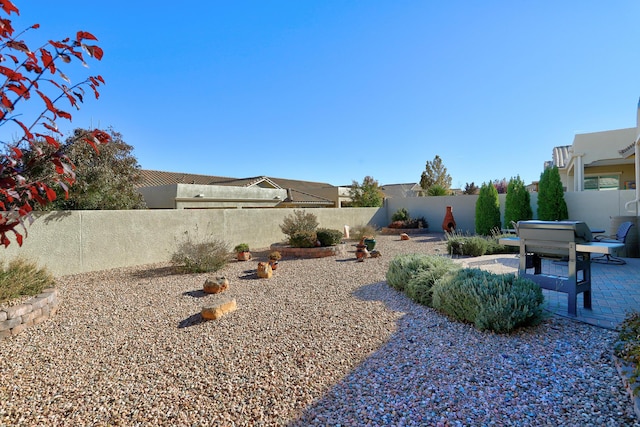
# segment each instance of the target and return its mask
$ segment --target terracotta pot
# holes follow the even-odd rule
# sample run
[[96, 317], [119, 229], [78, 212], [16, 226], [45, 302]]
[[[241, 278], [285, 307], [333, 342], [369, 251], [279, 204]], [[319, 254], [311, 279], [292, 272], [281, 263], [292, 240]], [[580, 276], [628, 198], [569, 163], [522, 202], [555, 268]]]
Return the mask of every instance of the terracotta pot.
[[237, 255], [237, 260], [242, 261], [247, 261], [251, 259], [252, 257], [250, 251], [245, 251], [243, 252], [238, 252]]
[[358, 261], [362, 261], [365, 259], [367, 252], [366, 245], [361, 243], [356, 246], [356, 257]]
[[276, 260], [271, 260], [270, 259], [269, 264], [274, 272], [276, 270], [278, 265], [278, 261]]

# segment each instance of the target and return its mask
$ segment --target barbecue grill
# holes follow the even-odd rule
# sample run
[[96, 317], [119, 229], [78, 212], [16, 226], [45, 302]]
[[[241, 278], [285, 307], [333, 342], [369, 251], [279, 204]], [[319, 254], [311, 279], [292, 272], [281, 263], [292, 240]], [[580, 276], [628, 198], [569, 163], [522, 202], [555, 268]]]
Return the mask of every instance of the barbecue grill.
[[[618, 243], [611, 243], [592, 241], [592, 233], [584, 221], [549, 221], [531, 220], [529, 221], [519, 221], [516, 226], [517, 238], [501, 238], [499, 243], [511, 246], [519, 246], [520, 253], [519, 276], [531, 280], [544, 289], [568, 293], [568, 313], [577, 316], [577, 294], [583, 293], [584, 308], [591, 308], [591, 253], [611, 254], [625, 245]], [[546, 274], [542, 274], [542, 258], [553, 258], [567, 260], [567, 277]], [[533, 273], [527, 273], [527, 269], [533, 269]]]

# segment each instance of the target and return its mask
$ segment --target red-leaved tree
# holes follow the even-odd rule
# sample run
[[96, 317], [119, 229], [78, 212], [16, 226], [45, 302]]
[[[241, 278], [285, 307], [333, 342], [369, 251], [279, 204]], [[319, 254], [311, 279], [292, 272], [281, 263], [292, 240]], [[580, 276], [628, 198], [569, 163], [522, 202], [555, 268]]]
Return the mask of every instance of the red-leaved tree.
[[[100, 96], [97, 89], [104, 81], [101, 76], [91, 76], [74, 85], [58, 66], [79, 61], [86, 66], [85, 55], [98, 60], [102, 59], [103, 51], [99, 46], [87, 43], [97, 38], [88, 32], [78, 31], [74, 37], [56, 41], [50, 40], [36, 50], [31, 50], [21, 38], [26, 32], [39, 29], [38, 23], [16, 34], [9, 18], [12, 13], [19, 14], [18, 8], [9, 0], [0, 0], [0, 130], [0, 142], [4, 147], [0, 160], [0, 243], [6, 247], [11, 243], [6, 233], [14, 232], [17, 244], [22, 245], [23, 235], [17, 229], [26, 233], [25, 220], [30, 223], [33, 219], [30, 214], [35, 204], [45, 205], [56, 199], [56, 193], [51, 186], [60, 185], [65, 191], [75, 181], [73, 166], [63, 153], [57, 150], [42, 150], [39, 146], [47, 144], [55, 148], [59, 147], [57, 137], [62, 135], [56, 123], [57, 118], [72, 120], [69, 112], [57, 107], [60, 102], [72, 108], [78, 109], [84, 98], [85, 88], [90, 88], [96, 99]], [[50, 176], [31, 179], [29, 171], [41, 162], [52, 162], [55, 166], [55, 173]], [[97, 150], [99, 145], [109, 142], [109, 134], [95, 129], [83, 139]], [[36, 116], [31, 120], [24, 120], [16, 108], [29, 101], [35, 105]], [[36, 156], [29, 156], [29, 160], [22, 154], [25, 147], [36, 152]], [[4, 139], [8, 134], [15, 134], [16, 130], [19, 136], [10, 141]]]

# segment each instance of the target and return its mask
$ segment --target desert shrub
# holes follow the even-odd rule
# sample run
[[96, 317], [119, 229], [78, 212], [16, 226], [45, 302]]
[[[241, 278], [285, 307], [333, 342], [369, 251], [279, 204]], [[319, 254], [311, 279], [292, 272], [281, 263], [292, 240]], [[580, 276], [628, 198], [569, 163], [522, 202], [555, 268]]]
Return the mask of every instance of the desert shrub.
[[462, 251], [464, 255], [468, 255], [474, 257], [481, 256], [485, 254], [489, 245], [487, 239], [481, 236], [473, 236], [464, 240], [462, 246]]
[[366, 237], [375, 237], [377, 234], [377, 230], [375, 226], [367, 224], [368, 225], [361, 225], [354, 227], [351, 234], [351, 238], [359, 241]]
[[428, 306], [432, 306], [432, 288], [434, 284], [444, 276], [460, 269], [459, 265], [455, 263], [449, 258], [438, 256], [430, 256], [427, 261], [423, 265], [424, 269], [419, 270], [412, 275], [410, 277], [406, 284], [405, 289], [407, 296], [416, 302]]
[[300, 248], [308, 248], [315, 247], [318, 239], [315, 231], [305, 231], [297, 231], [290, 237], [289, 242], [290, 246]]
[[477, 315], [478, 307], [473, 290], [475, 283], [481, 280], [485, 274], [484, 270], [476, 269], [461, 269], [453, 274], [448, 275], [433, 286], [432, 291], [432, 306], [456, 320], [469, 323], [473, 323]]
[[41, 293], [43, 289], [53, 286], [55, 281], [52, 275], [48, 272], [46, 268], [39, 268], [36, 263], [22, 258], [17, 258], [9, 262], [6, 267], [3, 262], [0, 272], [0, 303], [23, 296], [33, 296]]
[[[391, 261], [386, 276], [387, 283], [394, 288], [404, 292], [409, 282], [421, 272], [433, 269], [436, 273], [445, 269], [452, 269], [457, 268], [457, 265], [447, 258], [431, 255], [414, 253], [410, 254], [397, 255]], [[418, 280], [413, 284], [417, 287], [422, 286], [417, 283], [421, 280]], [[422, 280], [429, 280], [426, 276]]]
[[497, 189], [495, 187], [491, 182], [482, 184], [476, 204], [475, 209], [475, 230], [478, 235], [490, 235], [492, 230], [495, 228], [501, 229], [499, 201]]
[[456, 231], [449, 233], [445, 233], [448, 254], [453, 255], [480, 256], [488, 254], [513, 253], [514, 249], [500, 244], [498, 239], [504, 236], [500, 231], [495, 229], [490, 236], [466, 235]]
[[434, 184], [428, 188], [426, 192], [428, 196], [446, 196], [450, 194], [450, 192], [447, 188], [443, 186], [438, 184]]
[[479, 330], [489, 330], [499, 333], [508, 333], [518, 327], [525, 326], [537, 323], [542, 317], [543, 294], [539, 286], [528, 279], [517, 278], [512, 274], [503, 275], [495, 274], [477, 269], [466, 269], [454, 275], [450, 275], [437, 282], [432, 289], [432, 301], [433, 307], [458, 320], [473, 323]]
[[291, 238], [295, 233], [303, 231], [310, 232], [315, 232], [319, 224], [316, 215], [311, 213], [307, 213], [303, 210], [294, 210], [292, 214], [285, 217], [282, 224], [280, 225], [281, 231], [291, 239]]
[[392, 228], [397, 229], [405, 228], [405, 221], [403, 220], [396, 220], [398, 221], [394, 221], [388, 225], [388, 228]]
[[234, 252], [245, 252], [250, 251], [250, 248], [248, 244], [246, 243], [240, 243], [234, 247]]
[[[640, 380], [640, 312], [635, 311], [627, 314], [624, 320], [620, 325], [617, 341], [614, 345], [614, 351], [615, 355], [634, 367], [630, 379], [630, 383], [634, 384]], [[634, 395], [638, 396], [640, 393], [640, 386], [634, 389]]]
[[171, 262], [180, 270], [189, 273], [195, 273], [214, 272], [219, 270], [227, 264], [229, 256], [229, 248], [226, 242], [215, 239], [209, 241], [199, 242], [194, 242], [189, 239], [180, 245], [178, 249], [171, 257]]
[[343, 234], [342, 231], [333, 229], [319, 228], [316, 232], [316, 236], [318, 241], [320, 241], [321, 246], [334, 246], [341, 242], [343, 238]]
[[408, 212], [405, 208], [400, 208], [393, 214], [391, 218], [392, 222], [409, 220], [410, 216]]

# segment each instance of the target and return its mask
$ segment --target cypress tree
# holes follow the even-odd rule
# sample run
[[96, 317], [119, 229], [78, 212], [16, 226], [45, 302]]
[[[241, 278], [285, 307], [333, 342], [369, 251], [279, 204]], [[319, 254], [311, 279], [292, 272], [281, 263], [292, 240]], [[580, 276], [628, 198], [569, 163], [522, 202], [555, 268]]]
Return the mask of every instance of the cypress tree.
[[490, 181], [482, 184], [476, 204], [475, 223], [476, 234], [483, 235], [490, 235], [492, 230], [496, 228], [500, 229], [501, 228], [498, 192], [494, 185]]
[[564, 199], [564, 192], [558, 168], [555, 166], [545, 170], [541, 175], [539, 185], [539, 189], [537, 207], [537, 211], [538, 219], [548, 221], [563, 220], [568, 218], [568, 211], [566, 203]]
[[526, 190], [524, 182], [519, 176], [514, 178], [512, 177], [508, 183], [505, 204], [505, 210], [504, 223], [507, 228], [512, 221], [517, 222], [521, 220], [529, 220], [533, 218], [533, 212], [531, 206], [529, 192]]

